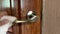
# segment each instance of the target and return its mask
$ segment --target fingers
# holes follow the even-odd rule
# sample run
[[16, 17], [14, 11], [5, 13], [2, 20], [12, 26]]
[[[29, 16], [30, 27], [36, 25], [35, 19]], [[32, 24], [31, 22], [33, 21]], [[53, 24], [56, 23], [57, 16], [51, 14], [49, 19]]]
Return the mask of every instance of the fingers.
[[5, 19], [1, 21], [0, 22], [0, 26], [1, 26], [9, 22], [9, 20]]
[[8, 30], [9, 32], [13, 32], [12, 28], [11, 26]]

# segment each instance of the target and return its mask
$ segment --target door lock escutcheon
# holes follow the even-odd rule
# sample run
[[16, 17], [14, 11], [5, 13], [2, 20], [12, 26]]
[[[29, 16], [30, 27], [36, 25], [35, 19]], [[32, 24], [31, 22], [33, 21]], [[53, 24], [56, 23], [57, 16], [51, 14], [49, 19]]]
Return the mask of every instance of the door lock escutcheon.
[[31, 11], [28, 11], [27, 15], [27, 19], [25, 20], [16, 20], [15, 23], [20, 23], [31, 22], [35, 22], [38, 18], [38, 17], [35, 12]]

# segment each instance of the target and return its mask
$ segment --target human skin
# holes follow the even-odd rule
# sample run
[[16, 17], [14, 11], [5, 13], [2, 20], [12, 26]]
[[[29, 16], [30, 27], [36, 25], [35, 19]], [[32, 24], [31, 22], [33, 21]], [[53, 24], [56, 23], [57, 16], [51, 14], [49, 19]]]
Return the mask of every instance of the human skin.
[[[1, 11], [0, 14], [0, 19], [4, 16], [8, 16], [7, 12], [5, 11]], [[9, 22], [9, 20], [7, 19], [3, 19], [5, 20], [0, 21], [0, 26], [1, 26]], [[12, 32], [12, 28], [10, 27], [8, 31], [11, 32]]]
[[[1, 11], [0, 14], [0, 19], [4, 16], [8, 15], [6, 11]], [[9, 22], [9, 20], [5, 19], [1, 21], [0, 22], [0, 26], [1, 26]]]

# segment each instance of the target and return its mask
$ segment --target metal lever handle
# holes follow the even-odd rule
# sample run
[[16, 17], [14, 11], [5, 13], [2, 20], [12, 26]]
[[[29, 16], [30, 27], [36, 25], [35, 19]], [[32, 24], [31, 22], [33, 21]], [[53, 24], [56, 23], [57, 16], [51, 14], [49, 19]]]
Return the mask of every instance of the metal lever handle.
[[37, 18], [37, 16], [35, 16], [29, 20], [16, 20], [16, 23], [20, 23], [31, 22], [35, 22]]
[[31, 22], [35, 22], [36, 21], [38, 17], [35, 13], [36, 12], [30, 11], [27, 13], [27, 19], [25, 20], [16, 20], [15, 23], [20, 23]]

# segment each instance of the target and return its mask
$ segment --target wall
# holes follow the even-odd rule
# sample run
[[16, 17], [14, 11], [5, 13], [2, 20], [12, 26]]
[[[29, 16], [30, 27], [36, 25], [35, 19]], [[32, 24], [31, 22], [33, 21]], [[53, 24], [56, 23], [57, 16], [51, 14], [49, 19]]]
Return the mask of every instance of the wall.
[[42, 23], [43, 21], [42, 28], [42, 34], [60, 34], [60, 0], [43, 0], [43, 19]]

